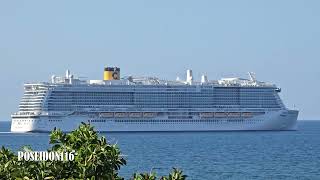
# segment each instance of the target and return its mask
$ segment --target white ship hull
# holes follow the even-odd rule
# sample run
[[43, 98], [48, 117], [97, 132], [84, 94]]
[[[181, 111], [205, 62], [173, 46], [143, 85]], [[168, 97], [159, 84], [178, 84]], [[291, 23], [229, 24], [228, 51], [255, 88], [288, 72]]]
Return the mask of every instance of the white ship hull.
[[143, 119], [139, 120], [139, 118], [122, 118], [126, 121], [121, 120], [121, 118], [116, 119], [108, 118], [90, 118], [87, 116], [76, 116], [72, 115], [68, 116], [58, 116], [54, 117], [44, 116], [32, 116], [28, 117], [24, 116], [12, 116], [11, 132], [48, 132], [52, 131], [54, 127], [61, 129], [63, 131], [68, 132], [77, 128], [81, 122], [89, 123], [94, 126], [97, 131], [104, 132], [125, 132], [164, 131], [227, 131], [272, 130], [296, 130], [296, 124], [298, 113], [296, 110], [281, 110], [279, 111], [273, 111], [267, 112], [263, 115], [256, 116], [251, 118], [218, 118], [204, 119], [196, 118], [185, 120], [184, 119], [178, 120], [170, 120], [166, 117], [159, 117], [152, 119]]

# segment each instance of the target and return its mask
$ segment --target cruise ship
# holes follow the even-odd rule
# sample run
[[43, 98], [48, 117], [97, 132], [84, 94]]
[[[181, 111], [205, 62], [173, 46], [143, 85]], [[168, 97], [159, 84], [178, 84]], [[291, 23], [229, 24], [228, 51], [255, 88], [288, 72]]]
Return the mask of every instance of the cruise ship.
[[290, 130], [296, 130], [298, 111], [286, 108], [279, 95], [281, 91], [276, 85], [256, 80], [254, 73], [250, 72], [248, 79], [242, 78], [223, 78], [219, 80], [208, 80], [207, 75], [202, 75], [197, 82], [192, 75], [192, 70], [187, 70], [186, 79], [166, 80], [155, 77], [138, 77], [132, 76], [120, 77], [120, 67], [105, 67], [102, 80], [88, 80], [76, 77], [67, 70], [65, 76], [51, 76], [51, 82], [24, 83], [24, 94], [19, 105], [19, 110], [12, 115], [11, 132], [48, 132], [55, 128], [59, 128], [66, 132], [71, 131], [78, 127], [81, 122], [89, 123], [94, 126], [97, 131], [104, 132], [160, 131], [207, 131]]

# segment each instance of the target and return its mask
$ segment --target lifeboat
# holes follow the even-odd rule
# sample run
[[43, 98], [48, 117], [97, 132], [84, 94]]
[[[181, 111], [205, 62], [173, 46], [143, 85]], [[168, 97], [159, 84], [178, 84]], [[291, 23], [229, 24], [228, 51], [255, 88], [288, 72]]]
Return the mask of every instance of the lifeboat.
[[244, 117], [252, 117], [252, 113], [250, 112], [242, 112], [241, 116]]
[[214, 116], [218, 118], [222, 118], [227, 117], [227, 113], [223, 112], [215, 112]]
[[208, 118], [213, 117], [213, 113], [211, 112], [203, 112], [205, 113], [200, 113], [200, 117], [203, 118]]
[[113, 117], [114, 116], [113, 112], [107, 112], [103, 113], [100, 113], [100, 117]]
[[145, 112], [144, 114], [143, 112], [143, 117], [155, 117], [156, 115], [156, 113], [152, 112]]
[[133, 112], [128, 115], [131, 117], [142, 117], [142, 113], [140, 112]]
[[113, 115], [116, 117], [128, 117], [128, 113], [122, 112], [117, 112]]
[[228, 115], [228, 117], [240, 117], [240, 113], [238, 112], [229, 112]]

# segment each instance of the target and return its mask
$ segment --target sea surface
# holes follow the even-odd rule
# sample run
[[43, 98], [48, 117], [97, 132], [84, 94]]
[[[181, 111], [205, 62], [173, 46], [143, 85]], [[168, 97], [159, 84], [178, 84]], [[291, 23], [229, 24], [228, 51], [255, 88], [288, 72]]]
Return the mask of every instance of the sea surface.
[[[267, 131], [223, 132], [181, 132], [129, 133], [103, 133], [109, 142], [118, 144], [123, 154], [126, 155], [127, 165], [121, 168], [120, 174], [127, 179], [135, 172], [145, 172], [156, 171], [160, 176], [168, 173], [172, 167], [177, 167], [183, 170], [189, 179], [203, 180], [220, 179], [286, 179], [290, 180], [295, 179], [320, 179], [320, 121], [298, 121], [298, 131]], [[29, 145], [35, 150], [46, 150], [49, 146], [47, 133], [26, 133], [22, 134], [10, 133], [10, 122], [0, 122], [0, 146], [3, 145], [15, 151], [24, 145]]]

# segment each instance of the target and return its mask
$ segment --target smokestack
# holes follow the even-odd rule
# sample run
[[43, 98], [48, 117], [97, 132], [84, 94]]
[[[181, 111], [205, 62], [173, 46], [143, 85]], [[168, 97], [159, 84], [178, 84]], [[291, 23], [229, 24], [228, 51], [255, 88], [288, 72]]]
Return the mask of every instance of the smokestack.
[[120, 68], [116, 67], [105, 67], [104, 70], [104, 80], [120, 80]]

